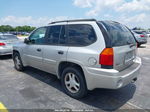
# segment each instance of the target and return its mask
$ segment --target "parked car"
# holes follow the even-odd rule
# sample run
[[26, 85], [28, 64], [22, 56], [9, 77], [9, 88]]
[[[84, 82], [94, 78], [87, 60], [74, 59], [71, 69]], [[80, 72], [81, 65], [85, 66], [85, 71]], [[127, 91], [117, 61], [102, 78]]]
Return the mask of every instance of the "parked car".
[[136, 81], [138, 76], [141, 65], [141, 60], [136, 54], [137, 49], [136, 42], [133, 35], [129, 29], [123, 25], [119, 23], [111, 21], [97, 21], [93, 19], [87, 19], [83, 20], [72, 20], [53, 22], [46, 26], [40, 27], [33, 31], [29, 37], [29, 38], [25, 40], [23, 44], [18, 44], [14, 45], [13, 50], [13, 57], [14, 63], [16, 70], [21, 71], [27, 66], [29, 66], [48, 72], [57, 76], [61, 81], [62, 86], [68, 95], [74, 98], [80, 98], [86, 95], [88, 91], [97, 88], [117, 89], [125, 86], [132, 82]]
[[144, 33], [148, 38], [150, 35], [150, 33], [149, 32], [144, 30], [144, 31], [141, 32]]
[[146, 44], [147, 42], [147, 34], [141, 31], [136, 31], [132, 30], [133, 33], [135, 37], [135, 39], [138, 45], [139, 48], [141, 44]]
[[18, 39], [16, 36], [9, 34], [0, 34], [0, 55], [5, 55], [12, 54], [13, 48], [13, 44], [20, 41]]
[[150, 37], [150, 32], [146, 32], [147, 36]]

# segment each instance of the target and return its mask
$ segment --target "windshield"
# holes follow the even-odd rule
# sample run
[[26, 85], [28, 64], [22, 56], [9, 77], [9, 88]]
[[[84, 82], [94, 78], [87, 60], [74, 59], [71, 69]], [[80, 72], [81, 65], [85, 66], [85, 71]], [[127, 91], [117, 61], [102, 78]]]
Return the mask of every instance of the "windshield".
[[103, 22], [105, 21], [101, 22], [104, 26], [108, 37], [106, 37], [110, 39], [109, 40], [110, 42], [108, 43], [112, 45], [108, 45], [112, 47], [118, 46], [122, 46], [130, 44], [135, 44], [136, 42], [133, 35], [129, 29], [125, 26], [121, 24], [116, 22], [107, 21]]
[[15, 35], [0, 35], [0, 39], [3, 40], [7, 40], [18, 39]]

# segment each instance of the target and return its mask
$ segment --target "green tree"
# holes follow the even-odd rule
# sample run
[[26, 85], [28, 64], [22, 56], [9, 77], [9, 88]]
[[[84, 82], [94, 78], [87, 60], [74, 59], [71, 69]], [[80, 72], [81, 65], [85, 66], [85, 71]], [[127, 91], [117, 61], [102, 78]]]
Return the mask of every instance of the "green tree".
[[0, 32], [5, 32], [14, 31], [14, 28], [12, 26], [8, 25], [4, 25], [0, 26]]
[[26, 26], [22, 26], [22, 30], [28, 32], [30, 32], [34, 30], [35, 28], [36, 27]]
[[21, 32], [29, 32], [33, 31], [36, 27], [26, 26], [21, 26], [13, 27], [9, 25], [3, 25], [1, 26], [0, 27], [0, 32], [8, 32], [12, 31]]

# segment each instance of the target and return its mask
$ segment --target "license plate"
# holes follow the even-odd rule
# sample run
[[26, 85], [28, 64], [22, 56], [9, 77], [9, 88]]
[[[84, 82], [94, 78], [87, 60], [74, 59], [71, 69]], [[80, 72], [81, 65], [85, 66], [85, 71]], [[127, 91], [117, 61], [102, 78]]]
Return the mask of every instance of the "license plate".
[[132, 51], [130, 52], [128, 52], [125, 57], [125, 63], [126, 63], [134, 59], [135, 57], [134, 52]]

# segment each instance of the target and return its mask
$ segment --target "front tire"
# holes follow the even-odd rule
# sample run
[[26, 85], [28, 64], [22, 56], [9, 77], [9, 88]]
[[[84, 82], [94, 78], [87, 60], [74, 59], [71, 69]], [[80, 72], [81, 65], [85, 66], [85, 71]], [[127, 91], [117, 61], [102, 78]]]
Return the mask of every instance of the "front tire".
[[68, 67], [66, 68], [65, 68], [61, 76], [61, 80], [62, 86], [66, 93], [67, 94], [72, 97], [76, 99], [78, 99], [84, 97], [87, 93], [87, 89], [84, 77], [83, 76], [83, 72], [82, 74], [81, 70], [76, 67]]
[[23, 71], [24, 70], [24, 66], [23, 66], [21, 58], [19, 52], [18, 54], [17, 52], [13, 54], [13, 58], [15, 69], [18, 71]]

